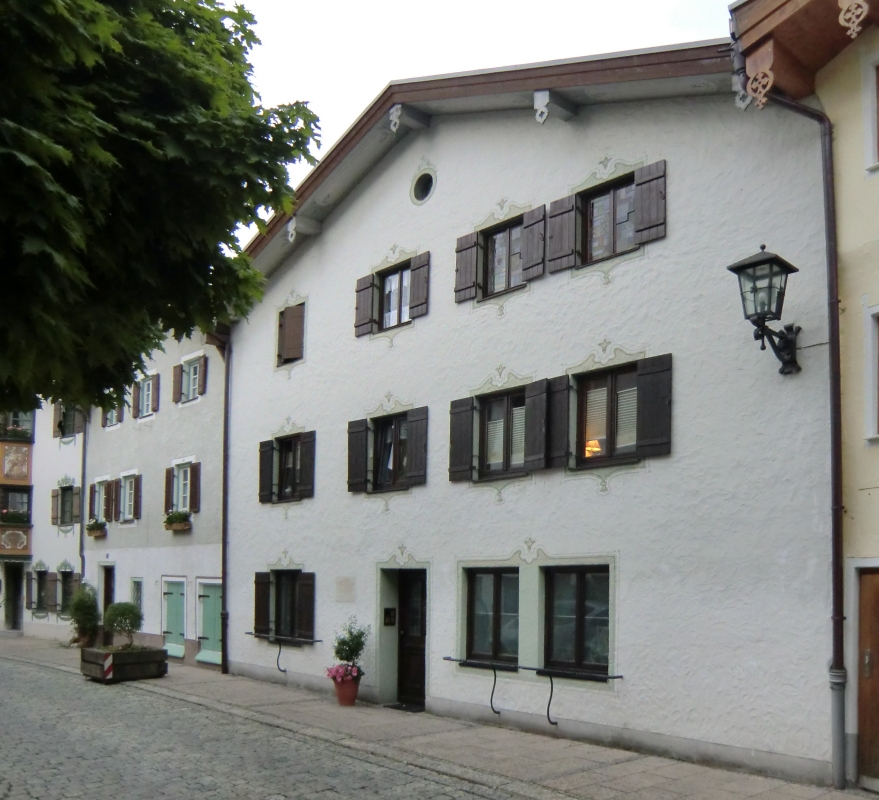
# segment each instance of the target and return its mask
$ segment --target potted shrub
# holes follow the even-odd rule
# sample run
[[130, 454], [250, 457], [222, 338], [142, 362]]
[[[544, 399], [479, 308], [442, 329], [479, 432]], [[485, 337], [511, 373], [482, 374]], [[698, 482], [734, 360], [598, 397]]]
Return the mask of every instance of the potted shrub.
[[96, 591], [91, 585], [83, 583], [71, 599], [69, 612], [75, 633], [72, 642], [78, 643], [80, 647], [88, 647], [93, 645], [98, 632], [100, 619]]
[[364, 673], [362, 667], [357, 663], [362, 655], [371, 627], [358, 625], [356, 618], [352, 616], [344, 625], [341, 633], [336, 636], [334, 647], [334, 657], [339, 663], [327, 669], [327, 676], [333, 680], [337, 698], [339, 704], [345, 706], [351, 706], [355, 704], [359, 688], [360, 681]]
[[177, 531], [187, 531], [191, 530], [191, 513], [187, 511], [172, 511], [167, 514], [164, 521], [164, 526], [166, 530]]
[[104, 628], [116, 635], [126, 636], [128, 642], [122, 645], [97, 648], [83, 648], [81, 652], [81, 672], [88, 677], [106, 684], [132, 680], [161, 677], [167, 674], [167, 653], [166, 649], [134, 645], [132, 636], [142, 628], [143, 618], [140, 608], [133, 603], [121, 602], [112, 604], [106, 610], [104, 616]]
[[96, 538], [106, 536], [107, 532], [107, 526], [105, 521], [100, 521], [93, 518], [87, 522], [86, 529], [87, 535], [91, 536]]

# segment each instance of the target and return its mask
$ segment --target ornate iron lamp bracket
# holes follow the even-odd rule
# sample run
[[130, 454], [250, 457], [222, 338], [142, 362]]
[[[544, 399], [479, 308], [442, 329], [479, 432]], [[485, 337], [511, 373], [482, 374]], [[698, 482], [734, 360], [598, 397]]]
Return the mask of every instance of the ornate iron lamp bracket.
[[782, 331], [775, 331], [769, 328], [764, 321], [754, 321], [755, 328], [754, 339], [761, 342], [761, 350], [766, 350], [766, 339], [768, 338], [770, 347], [782, 365], [779, 370], [779, 374], [786, 375], [799, 373], [801, 368], [796, 359], [797, 338], [801, 328], [792, 324], [785, 325]]

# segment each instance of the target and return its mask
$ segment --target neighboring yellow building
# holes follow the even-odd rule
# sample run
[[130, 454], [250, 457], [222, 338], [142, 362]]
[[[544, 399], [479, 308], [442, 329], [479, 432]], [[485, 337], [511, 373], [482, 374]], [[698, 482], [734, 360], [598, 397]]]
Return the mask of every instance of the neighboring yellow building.
[[[839, 602], [844, 604], [845, 624], [840, 618], [833, 626], [834, 663], [830, 673], [834, 689], [846, 686], [839, 659], [842, 639], [848, 680], [845, 695], [845, 740], [842, 744], [842, 692], [834, 693], [838, 702], [834, 728], [834, 776], [839, 786], [843, 764], [848, 779], [868, 789], [879, 790], [879, 158], [877, 74], [879, 67], [879, 0], [742, 0], [731, 7], [739, 66], [745, 66], [743, 85], [756, 108], [775, 101], [793, 110], [790, 98], [823, 110], [832, 125], [839, 289], [839, 350], [841, 411], [842, 559], [834, 556]], [[816, 442], [815, 447], [825, 448], [832, 459], [832, 443]], [[833, 273], [833, 252], [828, 252], [828, 262]], [[828, 552], [830, 556], [832, 532], [828, 532]]]

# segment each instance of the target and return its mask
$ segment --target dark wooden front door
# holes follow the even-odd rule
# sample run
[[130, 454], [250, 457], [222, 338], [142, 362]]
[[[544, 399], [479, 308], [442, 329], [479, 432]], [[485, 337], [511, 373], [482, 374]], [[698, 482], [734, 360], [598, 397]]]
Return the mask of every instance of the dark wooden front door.
[[[115, 602], [115, 567], [106, 565], [103, 569], [103, 601], [102, 606], [105, 613], [109, 606]], [[113, 644], [113, 632], [105, 630], [103, 634], [103, 643], [108, 646]]]
[[400, 570], [399, 575], [399, 605], [400, 613], [399, 626], [398, 701], [406, 704], [423, 705], [425, 696], [425, 659], [426, 627], [426, 570]]
[[860, 579], [858, 694], [858, 724], [859, 774], [863, 778], [879, 779], [879, 572], [862, 572]]
[[5, 569], [6, 586], [5, 591], [5, 625], [7, 630], [22, 630], [22, 600], [23, 574], [22, 566], [17, 563], [7, 563]]

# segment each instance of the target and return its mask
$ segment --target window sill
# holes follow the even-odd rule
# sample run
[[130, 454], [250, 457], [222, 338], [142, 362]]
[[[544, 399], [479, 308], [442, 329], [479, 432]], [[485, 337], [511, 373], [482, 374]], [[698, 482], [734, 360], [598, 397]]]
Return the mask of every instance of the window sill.
[[524, 289], [528, 286], [528, 282], [524, 281], [522, 284], [489, 294], [485, 294], [476, 298], [476, 302], [478, 303], [491, 300], [495, 298], [515, 292]]
[[401, 323], [399, 323], [396, 325], [385, 327], [379, 327], [378, 333], [382, 333], [397, 330], [403, 328], [412, 324], [413, 320], [411, 319]]
[[525, 470], [517, 470], [513, 471], [479, 474], [474, 480], [475, 483], [487, 483], [495, 481], [522, 478], [527, 477], [531, 474]]
[[[12, 443], [23, 444], [31, 444], [34, 442], [33, 435], [29, 438], [25, 438], [10, 436], [0, 435], [0, 441]], [[71, 438], [70, 436], [65, 438]]]
[[571, 468], [574, 471], [593, 469], [606, 466], [610, 467], [634, 464], [640, 462], [641, 458], [637, 456], [626, 456], [624, 457], [593, 459], [578, 459], [576, 466]]
[[466, 659], [458, 663], [460, 667], [502, 671], [507, 672], [518, 672], [518, 665], [506, 662], [479, 661], [479, 660]]
[[595, 672], [546, 668], [544, 669], [538, 669], [535, 673], [539, 676], [593, 682], [608, 683], [608, 676]]
[[408, 484], [404, 485], [401, 485], [377, 488], [372, 489], [366, 494], [380, 494], [398, 492], [406, 491], [410, 488]]
[[270, 634], [254, 633], [254, 638], [263, 639], [271, 643], [277, 643], [286, 644], [294, 646], [313, 645], [318, 640], [292, 637], [277, 636]]
[[878, 162], [870, 166], [866, 167], [866, 172], [872, 174], [879, 173], [879, 162]]
[[640, 245], [628, 249], [578, 265], [574, 269], [585, 269], [632, 253], [640, 249]]

